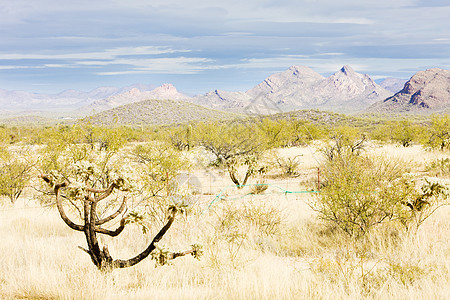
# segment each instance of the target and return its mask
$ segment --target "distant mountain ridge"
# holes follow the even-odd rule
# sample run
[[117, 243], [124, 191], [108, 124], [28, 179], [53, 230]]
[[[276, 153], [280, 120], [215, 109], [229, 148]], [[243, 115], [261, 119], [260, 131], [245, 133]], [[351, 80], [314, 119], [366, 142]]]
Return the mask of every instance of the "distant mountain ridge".
[[54, 118], [76, 118], [114, 109], [121, 106], [139, 103], [145, 100], [176, 100], [186, 104], [190, 103], [216, 110], [234, 112], [249, 115], [269, 114], [307, 109], [331, 111], [340, 113], [404, 111], [435, 111], [448, 108], [450, 79], [448, 70], [434, 69], [418, 72], [404, 85], [404, 80], [388, 78], [378, 84], [367, 75], [356, 72], [349, 66], [345, 66], [330, 76], [325, 77], [306, 66], [292, 66], [285, 71], [273, 74], [254, 87], [244, 92], [225, 91], [218, 89], [192, 98], [180, 92], [170, 83], [158, 86], [138, 84], [122, 88], [108, 87], [101, 87], [88, 92], [68, 90], [52, 95], [27, 93], [28, 92], [0, 90], [0, 117], [31, 115], [50, 116]]
[[375, 104], [369, 108], [369, 111], [384, 112], [436, 112], [446, 110], [450, 110], [450, 70], [446, 70], [437, 68], [435, 68], [417, 72], [405, 83], [404, 88], [391, 97], [388, 98], [381, 102]]
[[114, 95], [126, 92], [134, 88], [137, 88], [142, 91], [152, 90], [156, 87], [152, 85], [137, 84], [121, 88], [104, 86], [87, 92], [72, 90], [66, 90], [57, 94], [40, 94], [21, 91], [9, 91], [0, 89], [0, 104], [3, 111], [29, 111], [38, 110], [42, 111], [57, 110], [73, 110], [90, 104], [94, 101], [110, 97]]
[[166, 99], [173, 100], [188, 100], [190, 97], [178, 92], [174, 86], [170, 84], [164, 84], [150, 91], [142, 91], [137, 88], [133, 88], [123, 93], [113, 95], [107, 98], [94, 101], [93, 103], [87, 106], [79, 109], [87, 113], [99, 112], [114, 108], [119, 106], [133, 103], [149, 99], [155, 99], [162, 100]]
[[221, 120], [234, 119], [242, 116], [232, 113], [215, 110], [183, 101], [167, 100], [159, 100], [151, 99], [128, 104], [116, 107], [99, 113], [84, 119], [93, 124], [109, 126], [117, 124], [120, 125], [143, 126], [156, 125], [166, 125], [186, 123], [193, 121], [202, 121]]
[[191, 102], [223, 110], [240, 111], [244, 108], [250, 111], [261, 112], [265, 110], [269, 113], [305, 109], [320, 109], [341, 112], [349, 112], [362, 111], [371, 105], [392, 95], [392, 93], [384, 89], [373, 81], [368, 75], [355, 72], [351, 67], [345, 66], [331, 76], [327, 78], [304, 66], [291, 66], [288, 70], [271, 75], [258, 85], [246, 92], [228, 92], [217, 90], [192, 99]]
[[388, 77], [389, 78], [386, 78], [379, 83], [380, 86], [394, 94], [400, 91], [404, 86], [404, 85], [407, 81], [408, 80], [404, 79]]

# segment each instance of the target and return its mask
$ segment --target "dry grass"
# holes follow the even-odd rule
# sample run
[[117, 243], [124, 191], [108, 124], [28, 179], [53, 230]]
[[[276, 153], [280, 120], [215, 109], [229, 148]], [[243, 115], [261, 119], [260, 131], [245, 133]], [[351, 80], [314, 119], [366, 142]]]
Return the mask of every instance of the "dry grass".
[[[450, 261], [450, 237], [449, 207], [443, 207], [424, 223], [416, 235], [408, 235], [395, 226], [380, 227], [368, 239], [362, 252], [360, 244], [350, 242], [339, 232], [321, 225], [307, 204], [310, 194], [284, 194], [278, 187], [294, 191], [301, 191], [302, 178], [286, 178], [278, 180], [275, 187], [269, 187], [262, 195], [246, 195], [245, 189], [238, 191], [231, 188], [208, 208], [215, 195], [231, 183], [226, 175], [213, 170], [198, 169], [194, 172], [202, 182], [202, 194], [196, 196], [191, 214], [186, 217], [179, 217], [161, 243], [172, 249], [183, 249], [191, 243], [201, 243], [205, 250], [200, 262], [191, 257], [178, 258], [171, 265], [155, 268], [153, 260], [147, 259], [133, 267], [114, 271], [106, 275], [99, 272], [85, 253], [76, 247], [85, 245], [83, 234], [70, 230], [61, 220], [54, 209], [41, 208], [34, 202], [30, 191], [13, 207], [6, 204], [0, 209], [1, 258], [0, 269], [0, 298], [7, 299], [362, 299], [446, 299], [450, 293], [449, 277]], [[419, 147], [408, 148], [372, 145], [367, 151], [411, 161], [411, 172], [424, 172], [426, 162], [449, 155], [441, 152], [426, 151]], [[136, 227], [130, 226], [119, 238], [102, 238], [102, 243], [107, 243], [114, 258], [127, 258], [140, 251], [151, 236], [143, 236]], [[317, 147], [281, 149], [281, 155], [303, 155], [300, 171], [307, 175], [316, 168], [319, 157]]]

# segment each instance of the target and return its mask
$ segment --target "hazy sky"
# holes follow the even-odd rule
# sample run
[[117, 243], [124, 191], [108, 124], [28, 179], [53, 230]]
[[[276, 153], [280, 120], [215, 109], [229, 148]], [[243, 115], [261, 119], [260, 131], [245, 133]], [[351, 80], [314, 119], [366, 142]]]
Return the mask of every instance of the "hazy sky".
[[104, 85], [121, 87], [134, 83], [155, 84], [172, 83], [180, 90], [194, 95], [217, 89], [234, 91], [247, 90], [260, 82], [270, 74], [284, 70], [293, 65], [305, 65], [326, 76], [347, 64], [360, 73], [367, 73], [375, 79], [389, 76], [407, 79], [418, 71], [433, 67], [450, 69], [450, 0], [444, 0], [230, 0], [32, 0], [0, 0], [0, 89], [55, 93], [67, 89], [89, 90]]

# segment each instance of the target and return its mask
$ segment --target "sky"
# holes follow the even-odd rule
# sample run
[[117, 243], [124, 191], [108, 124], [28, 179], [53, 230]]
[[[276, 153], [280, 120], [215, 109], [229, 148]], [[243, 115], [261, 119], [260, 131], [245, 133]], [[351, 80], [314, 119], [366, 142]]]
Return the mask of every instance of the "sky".
[[0, 89], [45, 93], [56, 93], [69, 89], [88, 91], [101, 86], [122, 87], [136, 83], [158, 85], [171, 82], [179, 91], [192, 95], [201, 94], [217, 89], [229, 91], [247, 91], [273, 73], [284, 71], [291, 65], [304, 65], [325, 76], [329, 76], [345, 65], [350, 65], [356, 72], [368, 74], [374, 79], [392, 77], [408, 79], [418, 71], [436, 67], [450, 70], [450, 0], [312, 0], [126, 0], [0, 0]]

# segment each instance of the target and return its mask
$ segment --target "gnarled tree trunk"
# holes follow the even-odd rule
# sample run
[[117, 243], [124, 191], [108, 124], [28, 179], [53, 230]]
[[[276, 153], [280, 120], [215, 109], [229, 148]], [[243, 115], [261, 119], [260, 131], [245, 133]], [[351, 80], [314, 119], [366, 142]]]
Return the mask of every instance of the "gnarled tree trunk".
[[[100, 227], [104, 224], [114, 219], [124, 212], [126, 205], [126, 197], [124, 197], [120, 206], [114, 213], [102, 219], [98, 219], [97, 214], [97, 206], [99, 202], [107, 198], [118, 186], [112, 184], [106, 189], [99, 190], [88, 188], [84, 188], [84, 197], [83, 216], [84, 224], [76, 224], [66, 215], [61, 198], [61, 190], [69, 185], [69, 182], [57, 183], [53, 183], [49, 175], [41, 175], [41, 178], [52, 186], [55, 193], [57, 209], [62, 219], [71, 229], [84, 232], [87, 243], [87, 249], [79, 247], [90, 255], [92, 261], [99, 270], [106, 271], [110, 271], [117, 268], [123, 268], [132, 266], [140, 262], [147, 257], [156, 249], [156, 245], [166, 233], [171, 226], [175, 218], [177, 211], [177, 207], [170, 207], [169, 209], [167, 222], [165, 224], [156, 235], [146, 249], [134, 257], [126, 260], [116, 259], [112, 258], [106, 246], [101, 248], [97, 238], [97, 234], [104, 234], [114, 237], [119, 235], [124, 229], [127, 222], [126, 217], [122, 217], [118, 228], [114, 230], [110, 230]], [[197, 250], [194, 246], [192, 249], [177, 253], [169, 253], [163, 260], [172, 259], [189, 254], [197, 256]]]

